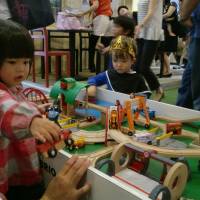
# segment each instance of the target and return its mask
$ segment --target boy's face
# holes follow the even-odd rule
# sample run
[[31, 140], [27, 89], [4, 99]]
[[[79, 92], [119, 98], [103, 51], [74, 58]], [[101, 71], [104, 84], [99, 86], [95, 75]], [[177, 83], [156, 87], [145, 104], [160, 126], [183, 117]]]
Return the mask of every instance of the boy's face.
[[127, 31], [125, 31], [123, 27], [117, 24], [113, 24], [112, 31], [114, 37], [117, 37], [121, 35], [127, 35]]
[[30, 59], [28, 58], [8, 58], [7, 57], [0, 68], [0, 80], [9, 87], [11, 87], [15, 86], [19, 84], [26, 79], [29, 73], [30, 65]]
[[132, 66], [135, 62], [135, 59], [133, 58], [129, 55], [127, 55], [126, 59], [125, 57], [123, 58], [117, 58], [114, 52], [113, 51], [112, 56], [113, 67], [117, 72], [117, 73], [121, 74], [130, 72]]

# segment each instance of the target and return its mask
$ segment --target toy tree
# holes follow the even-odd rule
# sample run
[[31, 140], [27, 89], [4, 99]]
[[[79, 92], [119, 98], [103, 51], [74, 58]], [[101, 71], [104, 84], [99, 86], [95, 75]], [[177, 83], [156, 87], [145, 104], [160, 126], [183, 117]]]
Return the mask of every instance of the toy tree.
[[77, 82], [76, 81], [76, 80], [72, 78], [62, 78], [62, 79], [56, 82], [53, 86], [50, 92], [50, 97], [54, 99], [58, 99], [60, 94], [61, 98], [61, 108], [63, 113], [69, 115], [74, 111], [74, 106], [76, 98], [79, 93], [81, 89], [85, 88], [87, 85], [88, 84]]

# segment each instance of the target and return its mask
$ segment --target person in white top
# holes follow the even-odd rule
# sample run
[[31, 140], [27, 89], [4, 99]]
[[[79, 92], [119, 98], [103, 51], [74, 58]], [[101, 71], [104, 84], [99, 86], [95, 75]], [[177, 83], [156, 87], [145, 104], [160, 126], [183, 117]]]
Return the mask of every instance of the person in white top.
[[156, 93], [154, 99], [160, 101], [164, 95], [164, 92], [160, 85], [160, 84], [156, 76], [153, 72], [150, 67], [157, 50], [158, 44], [159, 46], [159, 41], [164, 39], [164, 37], [162, 27], [162, 17], [163, 1], [161, 0], [142, 0], [138, 1], [138, 24], [135, 29], [135, 36], [137, 40], [138, 49], [136, 65], [136, 71], [142, 74], [146, 80], [151, 90], [152, 91], [156, 91]]
[[9, 19], [10, 17], [11, 19], [11, 15], [8, 7], [7, 2], [6, 0], [1, 0], [0, 7], [0, 19], [5, 20]]

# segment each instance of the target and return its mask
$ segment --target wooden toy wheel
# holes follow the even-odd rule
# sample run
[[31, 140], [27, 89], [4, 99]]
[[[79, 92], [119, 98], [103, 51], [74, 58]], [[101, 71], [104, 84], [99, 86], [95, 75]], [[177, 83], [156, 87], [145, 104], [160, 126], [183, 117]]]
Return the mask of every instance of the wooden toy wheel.
[[175, 200], [179, 199], [184, 189], [187, 182], [188, 172], [187, 166], [185, 164], [178, 162], [177, 162], [170, 168], [169, 172], [168, 172], [163, 184], [165, 186], [170, 190], [171, 194], [171, 200]]
[[122, 143], [118, 145], [114, 150], [112, 154], [111, 158], [113, 161], [115, 165], [115, 173], [116, 173], [127, 167], [127, 166], [134, 155], [134, 152], [133, 151], [129, 151], [124, 145], [127, 143]]

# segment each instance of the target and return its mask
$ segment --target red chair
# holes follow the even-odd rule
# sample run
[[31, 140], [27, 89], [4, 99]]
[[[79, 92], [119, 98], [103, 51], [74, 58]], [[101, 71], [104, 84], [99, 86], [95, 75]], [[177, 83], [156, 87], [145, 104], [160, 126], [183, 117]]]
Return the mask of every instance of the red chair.
[[[31, 36], [35, 42], [36, 39], [42, 41], [43, 45], [43, 49], [41, 50], [36, 50], [35, 48], [34, 55], [36, 56], [40, 56], [44, 57], [45, 84], [46, 87], [49, 87], [49, 70], [50, 68], [49, 57], [54, 56], [55, 56], [55, 80], [57, 80], [59, 75], [58, 73], [59, 69], [59, 58], [63, 56], [66, 56], [66, 76], [69, 77], [70, 75], [70, 53], [69, 51], [51, 50], [49, 48], [49, 41], [48, 31], [45, 29], [47, 28], [39, 28], [41, 29], [36, 29], [29, 32], [31, 32]], [[33, 82], [36, 82], [35, 69], [35, 63], [33, 60], [32, 73], [32, 78]], [[33, 34], [36, 33], [38, 34]]]

